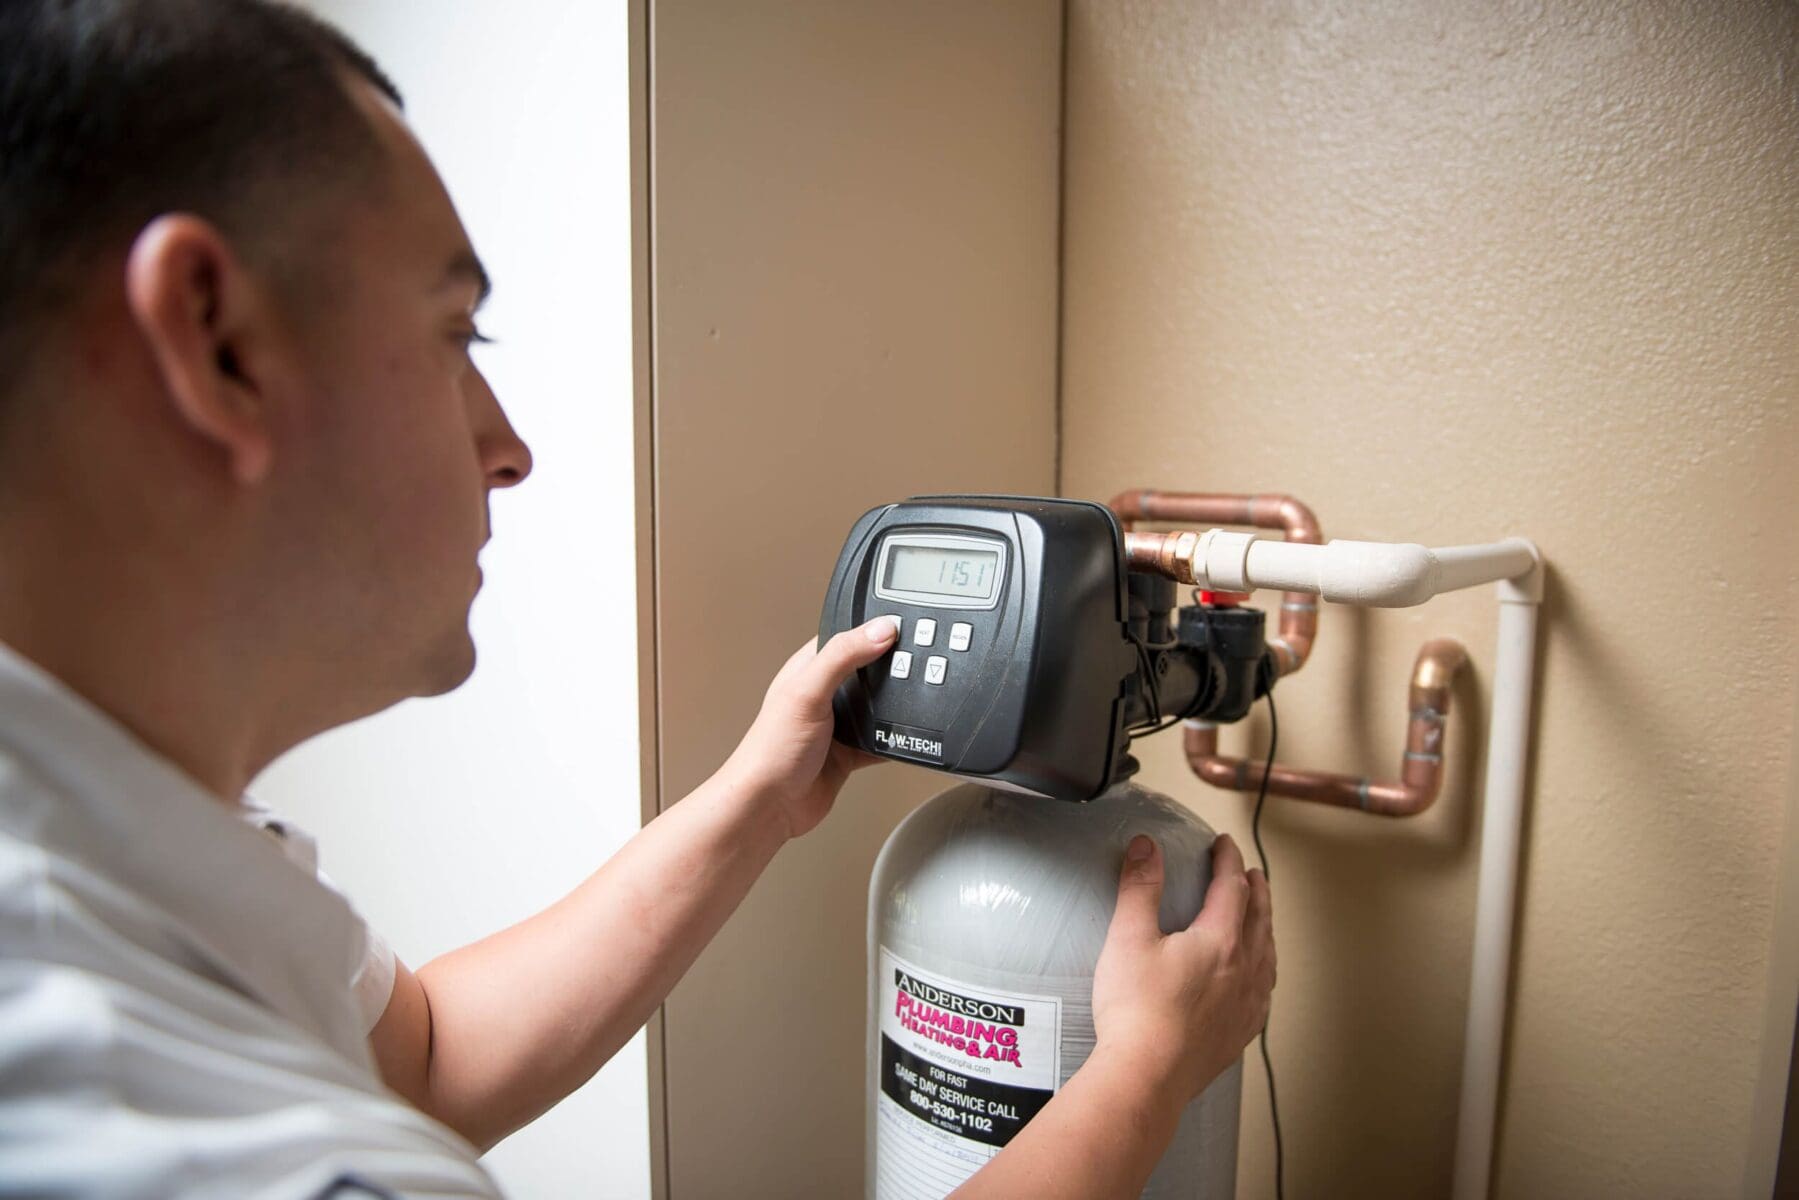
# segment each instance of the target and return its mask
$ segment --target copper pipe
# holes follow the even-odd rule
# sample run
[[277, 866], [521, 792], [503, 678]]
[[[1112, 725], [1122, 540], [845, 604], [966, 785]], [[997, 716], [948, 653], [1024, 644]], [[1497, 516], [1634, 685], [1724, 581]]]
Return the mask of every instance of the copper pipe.
[[[1424, 643], [1414, 664], [1409, 693], [1410, 716], [1399, 780], [1382, 780], [1274, 765], [1268, 773], [1269, 793], [1398, 817], [1415, 815], [1430, 807], [1441, 791], [1444, 734], [1454, 677], [1467, 661], [1465, 649], [1453, 639], [1441, 638]], [[1246, 792], [1258, 792], [1264, 771], [1261, 763], [1217, 754], [1217, 726], [1189, 721], [1184, 728], [1184, 745], [1190, 766], [1202, 780], [1221, 788]]]
[[[1131, 569], [1154, 571], [1184, 583], [1196, 583], [1191, 571], [1192, 542], [1180, 543], [1179, 538], [1197, 538], [1191, 534], [1150, 534], [1133, 532], [1134, 521], [1145, 520], [1204, 524], [1208, 526], [1233, 525], [1282, 530], [1287, 541], [1321, 545], [1323, 538], [1316, 517], [1304, 503], [1284, 494], [1247, 495], [1164, 492], [1139, 488], [1116, 495], [1109, 504], [1126, 531], [1127, 558]], [[1308, 660], [1317, 635], [1318, 599], [1308, 593], [1284, 592], [1277, 635], [1268, 641], [1279, 677], [1296, 673]]]
[[1306, 505], [1285, 494], [1221, 494], [1160, 492], [1150, 488], [1122, 492], [1108, 503], [1128, 530], [1138, 520], [1245, 526], [1282, 530], [1289, 541], [1318, 544], [1323, 540], [1316, 517]]

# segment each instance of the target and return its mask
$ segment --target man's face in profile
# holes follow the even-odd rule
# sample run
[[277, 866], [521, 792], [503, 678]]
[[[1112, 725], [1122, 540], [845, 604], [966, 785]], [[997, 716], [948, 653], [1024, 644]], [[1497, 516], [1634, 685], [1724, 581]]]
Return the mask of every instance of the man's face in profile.
[[487, 282], [443, 185], [422, 149], [387, 100], [360, 81], [346, 85], [374, 131], [385, 164], [381, 179], [332, 204], [315, 248], [314, 283], [292, 309], [300, 400], [287, 407], [298, 427], [285, 431], [291, 450], [284, 494], [291, 497], [296, 559], [321, 572], [333, 598], [316, 619], [346, 621], [365, 660], [345, 669], [407, 695], [437, 694], [459, 685], [474, 667], [467, 615], [480, 581], [476, 556], [489, 534], [488, 489], [516, 484], [530, 470], [530, 458], [470, 355], [475, 311]]

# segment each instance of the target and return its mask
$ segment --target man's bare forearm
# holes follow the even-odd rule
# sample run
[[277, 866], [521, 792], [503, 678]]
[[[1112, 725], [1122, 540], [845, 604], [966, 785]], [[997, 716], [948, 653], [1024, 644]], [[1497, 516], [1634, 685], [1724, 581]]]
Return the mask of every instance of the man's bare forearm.
[[724, 923], [788, 837], [781, 810], [745, 786], [716, 776], [641, 830], [618, 854], [563, 900], [522, 923], [430, 962], [417, 973], [430, 1009], [427, 1069], [415, 1101], [484, 1148], [537, 1116], [592, 1076], [641, 1027]]
[[720, 772], [650, 824], [579, 888], [544, 912], [492, 937], [434, 960], [416, 975], [399, 968], [390, 1002], [369, 1039], [383, 1079], [394, 1089], [483, 1148], [540, 1114], [586, 1080], [640, 1028], [725, 922], [783, 844], [823, 820], [848, 774], [873, 760], [832, 741], [832, 698], [845, 679], [889, 650], [898, 636], [894, 619], [883, 617], [819, 643], [809, 637], [778, 671], [750, 728]]
[[1182, 1107], [1151, 1055], [1134, 1056], [1099, 1046], [1054, 1098], [1011, 1140], [1001, 1153], [953, 1194], [953, 1200], [1132, 1200], [1140, 1195], [1150, 1175], [1173, 1138]]

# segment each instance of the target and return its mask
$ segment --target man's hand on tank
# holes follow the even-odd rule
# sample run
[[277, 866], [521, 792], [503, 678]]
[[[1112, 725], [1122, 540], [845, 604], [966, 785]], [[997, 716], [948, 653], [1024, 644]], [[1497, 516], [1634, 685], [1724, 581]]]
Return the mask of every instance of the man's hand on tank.
[[1134, 1062], [1151, 1086], [1183, 1106], [1235, 1060], [1266, 1022], [1275, 973], [1270, 893], [1263, 873], [1247, 870], [1234, 840], [1221, 835], [1213, 847], [1213, 876], [1200, 913], [1188, 929], [1163, 935], [1158, 921], [1165, 860], [1152, 840], [1139, 834], [1127, 850], [1114, 916], [1096, 972], [1093, 1002], [1097, 1051]]
[[772, 680], [755, 721], [719, 774], [777, 806], [791, 838], [809, 831], [826, 816], [849, 773], [882, 760], [832, 740], [832, 696], [854, 671], [875, 661], [893, 647], [898, 629], [892, 618], [883, 617], [836, 635], [820, 647], [811, 639], [794, 652]]

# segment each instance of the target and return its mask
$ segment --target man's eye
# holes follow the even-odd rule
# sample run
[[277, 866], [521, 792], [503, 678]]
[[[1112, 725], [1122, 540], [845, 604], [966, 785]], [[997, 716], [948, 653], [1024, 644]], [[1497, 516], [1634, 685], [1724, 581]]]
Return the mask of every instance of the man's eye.
[[476, 328], [471, 327], [456, 334], [455, 339], [465, 351], [476, 344], [492, 344], [494, 340]]

